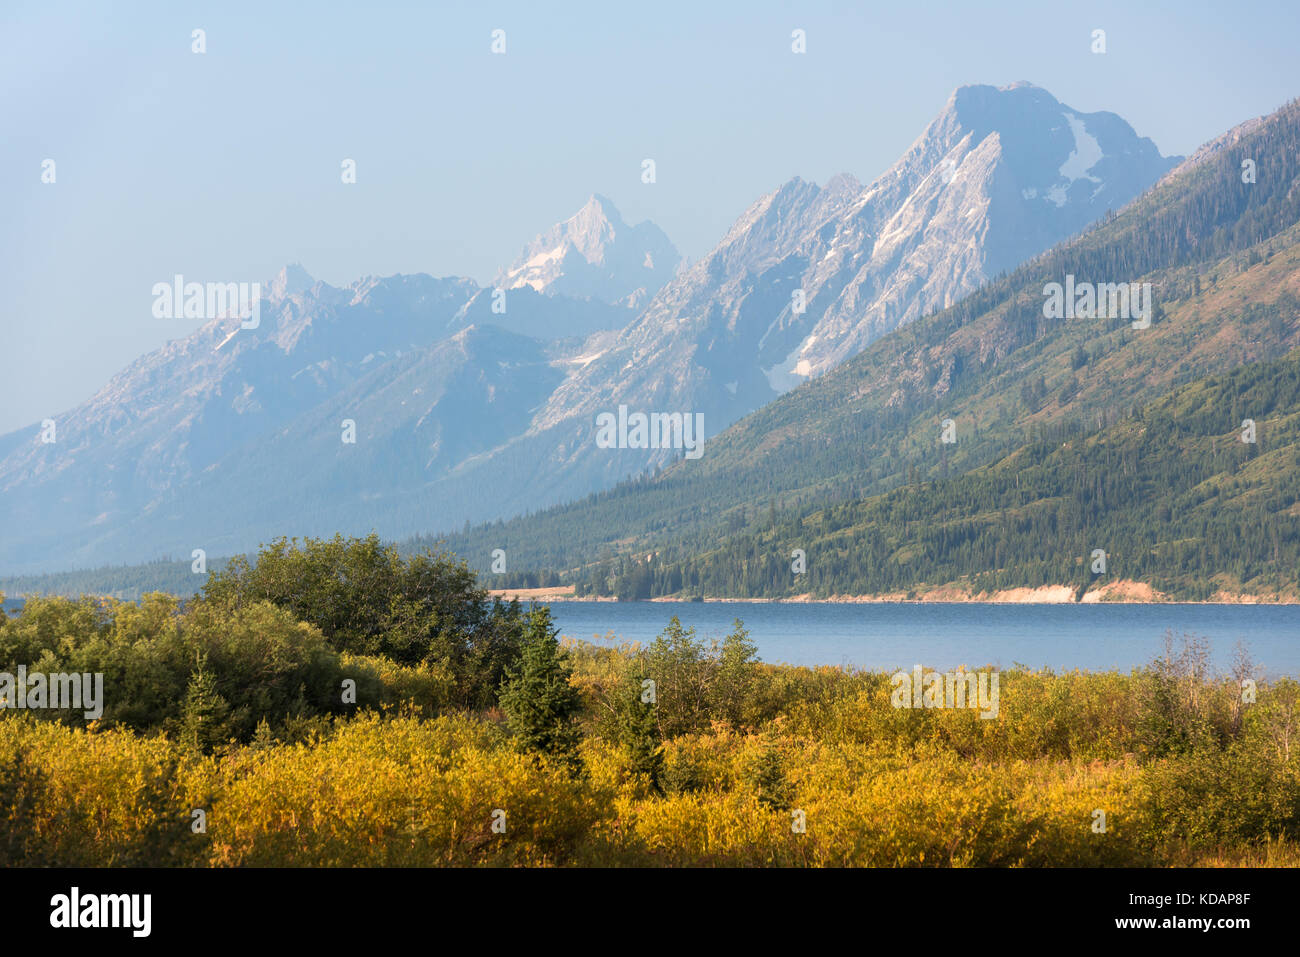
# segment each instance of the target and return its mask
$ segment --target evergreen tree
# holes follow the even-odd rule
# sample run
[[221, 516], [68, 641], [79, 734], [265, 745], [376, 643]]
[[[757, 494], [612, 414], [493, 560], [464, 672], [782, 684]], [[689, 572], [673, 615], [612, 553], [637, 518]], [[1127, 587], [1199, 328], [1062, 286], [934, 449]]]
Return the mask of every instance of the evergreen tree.
[[735, 727], [743, 726], [747, 717], [747, 706], [751, 699], [756, 672], [757, 646], [750, 638], [740, 619], [734, 619], [732, 632], [723, 640], [718, 661], [718, 673], [717, 684], [713, 690], [715, 714], [726, 717]]
[[560, 649], [557, 637], [558, 630], [552, 624], [549, 608], [542, 606], [530, 610], [525, 621], [521, 655], [517, 666], [509, 669], [501, 688], [500, 701], [509, 728], [522, 751], [558, 758], [576, 770], [580, 765], [577, 749], [580, 734], [573, 721], [581, 708], [580, 694], [569, 682], [572, 671], [567, 654]]
[[634, 669], [619, 690], [620, 710], [618, 716], [618, 732], [621, 743], [628, 753], [633, 770], [647, 776], [651, 784], [656, 790], [660, 790], [664, 759], [661, 737], [655, 712], [656, 705], [653, 700], [643, 700], [647, 697], [643, 674]]
[[769, 738], [764, 743], [762, 749], [747, 765], [744, 776], [747, 785], [755, 792], [761, 805], [776, 810], [787, 810], [794, 798], [794, 790], [787, 778], [786, 762], [776, 741]]
[[229, 706], [225, 698], [218, 692], [215, 677], [206, 668], [206, 659], [200, 659], [197, 670], [191, 674], [180, 719], [179, 740], [187, 747], [209, 754], [230, 737], [229, 716]]

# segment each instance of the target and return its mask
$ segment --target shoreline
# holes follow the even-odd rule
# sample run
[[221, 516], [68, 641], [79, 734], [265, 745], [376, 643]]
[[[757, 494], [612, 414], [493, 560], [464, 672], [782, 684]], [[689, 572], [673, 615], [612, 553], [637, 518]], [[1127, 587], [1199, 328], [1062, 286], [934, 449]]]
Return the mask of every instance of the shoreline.
[[[1196, 600], [1171, 599], [1141, 582], [1119, 581], [1079, 594], [1077, 588], [1063, 585], [1013, 588], [990, 592], [969, 593], [953, 587], [939, 587], [922, 594], [899, 592], [874, 595], [836, 595], [825, 598], [816, 598], [807, 593], [788, 597], [705, 597], [701, 599], [668, 596], [633, 600], [645, 603], [672, 603], [693, 604], [710, 603], [859, 604], [1023, 604], [1102, 605], [1107, 604], [1146, 605], [1254, 605], [1289, 606], [1300, 605], [1300, 600], [1267, 595], [1218, 593], [1212, 599]], [[489, 590], [489, 595], [505, 600], [534, 601], [554, 603], [618, 602], [617, 598], [610, 596], [576, 596], [572, 585], [558, 588], [513, 589]]]

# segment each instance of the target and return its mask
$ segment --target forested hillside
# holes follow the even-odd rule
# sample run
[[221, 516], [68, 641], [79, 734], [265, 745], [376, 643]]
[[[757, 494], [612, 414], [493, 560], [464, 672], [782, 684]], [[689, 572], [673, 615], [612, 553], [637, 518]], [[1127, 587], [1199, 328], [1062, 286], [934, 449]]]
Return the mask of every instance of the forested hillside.
[[[669, 546], [649, 561], [627, 561], [599, 569], [586, 580], [594, 590], [636, 598], [662, 594], [780, 596], [910, 592], [957, 583], [977, 594], [1010, 587], [1070, 584], [1080, 594], [1118, 580], [1138, 580], [1173, 598], [1196, 600], [1246, 592], [1300, 599], [1300, 349], [1281, 361], [1252, 364], [1187, 386], [1092, 436], [1045, 425], [1034, 441], [995, 464], [953, 478], [919, 482], [861, 501], [836, 505], [746, 529], [699, 553]], [[791, 556], [796, 548], [806, 552], [806, 573], [793, 574]], [[1105, 553], [1104, 571], [1094, 571], [1097, 549]]]
[[160, 591], [175, 595], [187, 596], [199, 590], [206, 580], [208, 571], [215, 571], [225, 560], [205, 561], [204, 572], [195, 573], [195, 560], [164, 560], [137, 565], [113, 565], [55, 573], [17, 576], [0, 579], [0, 590], [16, 599], [29, 594], [73, 596], [91, 594], [126, 600], [134, 600], [151, 591]]

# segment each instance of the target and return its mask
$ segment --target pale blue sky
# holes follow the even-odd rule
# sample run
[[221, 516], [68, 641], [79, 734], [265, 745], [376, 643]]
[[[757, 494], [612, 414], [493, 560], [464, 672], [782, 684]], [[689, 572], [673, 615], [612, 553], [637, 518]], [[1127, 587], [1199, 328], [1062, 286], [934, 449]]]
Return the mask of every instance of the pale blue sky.
[[[899, 157], [958, 85], [1030, 80], [1080, 111], [1114, 110], [1168, 154], [1184, 154], [1229, 127], [1300, 95], [1297, 3], [1045, 3], [673, 3], [181, 3], [81, 4], [5, 1], [0, 13], [0, 301], [5, 360], [0, 379], [0, 433], [64, 411], [89, 396], [129, 361], [195, 325], [152, 318], [150, 287], [178, 272], [201, 281], [266, 280], [285, 262], [300, 261], [314, 275], [341, 286], [367, 274], [423, 272], [487, 280], [534, 235], [575, 211], [593, 191], [609, 196], [631, 223], [651, 217], [692, 260], [706, 253], [747, 205], [794, 174], [820, 182], [844, 170], [868, 182]], [[657, 161], [658, 183], [642, 185], [639, 164], [647, 156]], [[339, 182], [344, 157], [358, 161], [358, 184]], [[493, 28], [507, 31], [506, 56], [488, 51]], [[790, 32], [807, 31], [808, 54], [791, 54]], [[191, 54], [191, 30], [206, 29], [207, 54]], [[1090, 33], [1106, 29], [1108, 53], [1090, 53]], [[41, 161], [57, 162], [57, 184], [41, 184]]]

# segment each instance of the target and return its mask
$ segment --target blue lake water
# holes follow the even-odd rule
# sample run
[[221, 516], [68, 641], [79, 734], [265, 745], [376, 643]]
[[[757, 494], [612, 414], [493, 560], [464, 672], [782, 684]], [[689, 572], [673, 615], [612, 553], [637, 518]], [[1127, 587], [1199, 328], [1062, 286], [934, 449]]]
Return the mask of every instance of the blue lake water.
[[[736, 617], [742, 618], [764, 661], [802, 665], [827, 665], [891, 671], [919, 664], [944, 670], [961, 665], [1007, 668], [1016, 663], [1059, 670], [1127, 670], [1147, 663], [1163, 652], [1165, 630], [1208, 638], [1216, 668], [1228, 670], [1239, 640], [1267, 676], [1300, 676], [1300, 605], [1280, 605], [879, 603], [845, 604], [739, 602], [551, 602], [553, 617], [564, 636], [602, 643], [611, 632], [615, 642], [652, 642], [674, 614], [704, 638], [724, 638]], [[11, 613], [22, 602], [11, 599], [4, 604]]]
[[1239, 639], [1266, 676], [1300, 676], [1300, 606], [1290, 605], [879, 603], [847, 604], [782, 603], [552, 602], [553, 618], [564, 636], [600, 642], [611, 632], [618, 641], [652, 642], [673, 615], [705, 637], [722, 639], [730, 630], [733, 618], [741, 617], [764, 662], [804, 665], [828, 665], [890, 671], [919, 664], [944, 670], [958, 666], [1008, 668], [1016, 663], [1058, 670], [1127, 670], [1147, 663], [1164, 651], [1165, 630], [1171, 630], [1179, 644], [1184, 633], [1208, 638], [1215, 668], [1230, 669]]

